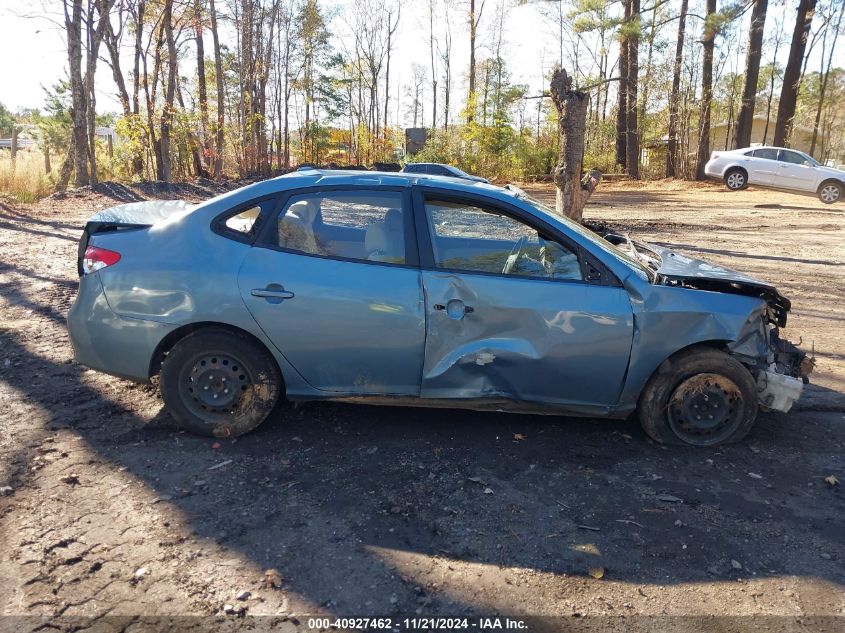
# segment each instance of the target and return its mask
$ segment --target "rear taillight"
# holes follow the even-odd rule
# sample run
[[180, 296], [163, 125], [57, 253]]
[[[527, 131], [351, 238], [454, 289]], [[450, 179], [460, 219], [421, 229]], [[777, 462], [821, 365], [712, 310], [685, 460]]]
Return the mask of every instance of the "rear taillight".
[[116, 263], [120, 260], [121, 255], [114, 251], [93, 246], [87, 246], [82, 263], [82, 270], [83, 274], [89, 274], [97, 271]]

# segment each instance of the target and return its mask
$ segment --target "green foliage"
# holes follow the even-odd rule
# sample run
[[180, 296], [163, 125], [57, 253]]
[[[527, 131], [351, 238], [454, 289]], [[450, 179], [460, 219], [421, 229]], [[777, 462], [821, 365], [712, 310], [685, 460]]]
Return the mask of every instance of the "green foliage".
[[13, 113], [4, 105], [0, 102], [0, 136], [7, 137], [11, 135], [12, 127], [16, 119]]

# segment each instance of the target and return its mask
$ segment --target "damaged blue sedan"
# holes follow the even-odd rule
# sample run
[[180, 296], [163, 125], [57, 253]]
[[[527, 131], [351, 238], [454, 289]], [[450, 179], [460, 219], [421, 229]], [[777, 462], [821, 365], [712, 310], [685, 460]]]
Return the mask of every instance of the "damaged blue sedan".
[[636, 413], [646, 433], [657, 442], [709, 446], [738, 441], [749, 432], [761, 408], [788, 411], [799, 395], [813, 362], [779, 335], [791, 304], [768, 283], [623, 236], [597, 234], [558, 215], [516, 188], [415, 174], [305, 170], [233, 191], [195, 206], [179, 202], [135, 202], [99, 212], [88, 220], [79, 247], [80, 287], [67, 321], [77, 361], [92, 368], [142, 382], [158, 376], [164, 404], [181, 427], [203, 435], [234, 436], [253, 430], [283, 401], [325, 400], [619, 418]]

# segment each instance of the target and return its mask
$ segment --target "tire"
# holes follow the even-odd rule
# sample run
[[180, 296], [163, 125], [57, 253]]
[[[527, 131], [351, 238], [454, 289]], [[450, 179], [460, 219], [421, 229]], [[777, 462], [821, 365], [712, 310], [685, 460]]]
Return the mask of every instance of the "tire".
[[208, 328], [191, 333], [177, 343], [164, 359], [161, 370], [160, 391], [166, 406], [180, 427], [198, 435], [221, 437], [233, 437], [245, 434], [260, 425], [271, 412], [279, 399], [282, 388], [282, 377], [274, 360], [267, 350], [245, 335], [220, 328]]
[[638, 414], [643, 430], [654, 440], [660, 443], [699, 446], [714, 446], [738, 442], [746, 436], [755, 422], [758, 410], [757, 387], [754, 379], [748, 369], [728, 354], [716, 349], [699, 347], [679, 353], [664, 363], [649, 380], [640, 396]]
[[725, 173], [724, 180], [728, 189], [732, 191], [738, 191], [744, 189], [748, 186], [748, 177], [747, 173], [744, 169], [735, 167], [730, 169]]
[[817, 192], [820, 201], [826, 204], [832, 204], [843, 199], [845, 195], [842, 184], [832, 181], [822, 182]]

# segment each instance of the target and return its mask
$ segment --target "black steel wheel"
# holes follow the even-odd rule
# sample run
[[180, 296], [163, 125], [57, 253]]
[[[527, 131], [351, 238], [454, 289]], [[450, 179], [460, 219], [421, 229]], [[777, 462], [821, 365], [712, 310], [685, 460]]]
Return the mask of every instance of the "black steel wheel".
[[639, 405], [639, 418], [644, 429], [651, 438], [662, 443], [702, 446], [714, 446], [739, 441], [750, 431], [756, 418], [758, 409], [756, 383], [748, 369], [727, 353], [713, 348], [692, 348], [671, 358], [653, 375], [641, 393]]
[[274, 360], [266, 350], [249, 338], [236, 332], [217, 328], [210, 328], [194, 332], [178, 342], [163, 361], [161, 376], [161, 393], [167, 407], [180, 426], [197, 434], [222, 437], [234, 437], [248, 432], [263, 422], [278, 401], [281, 388], [281, 376]]

